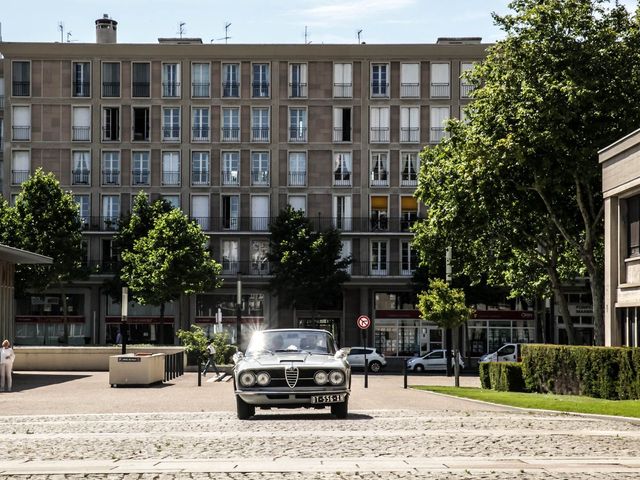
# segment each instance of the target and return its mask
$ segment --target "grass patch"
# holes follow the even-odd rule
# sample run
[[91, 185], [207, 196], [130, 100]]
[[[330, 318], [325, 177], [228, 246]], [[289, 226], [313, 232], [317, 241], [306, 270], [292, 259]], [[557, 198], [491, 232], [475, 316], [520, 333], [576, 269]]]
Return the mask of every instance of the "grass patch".
[[412, 388], [446, 394], [458, 397], [490, 402], [503, 405], [527, 408], [543, 409], [555, 411], [622, 416], [640, 418], [640, 400], [607, 400], [581, 396], [510, 392], [505, 392], [468, 387], [418, 386]]

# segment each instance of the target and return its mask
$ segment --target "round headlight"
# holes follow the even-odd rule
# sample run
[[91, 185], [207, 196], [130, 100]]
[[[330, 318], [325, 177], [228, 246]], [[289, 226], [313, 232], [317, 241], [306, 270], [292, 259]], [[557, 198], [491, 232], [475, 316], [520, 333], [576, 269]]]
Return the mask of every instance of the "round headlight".
[[314, 380], [316, 384], [321, 385], [322, 385], [326, 384], [328, 380], [328, 376], [326, 372], [322, 371], [318, 371], [314, 376]]
[[329, 381], [334, 385], [338, 385], [344, 382], [345, 377], [343, 373], [341, 371], [335, 370], [330, 372], [329, 377]]
[[250, 387], [253, 386], [256, 382], [256, 377], [252, 372], [248, 371], [244, 372], [240, 375], [240, 384], [246, 387]]
[[257, 376], [257, 381], [258, 385], [263, 386], [265, 386], [269, 384], [271, 379], [270, 375], [266, 372], [259, 372]]

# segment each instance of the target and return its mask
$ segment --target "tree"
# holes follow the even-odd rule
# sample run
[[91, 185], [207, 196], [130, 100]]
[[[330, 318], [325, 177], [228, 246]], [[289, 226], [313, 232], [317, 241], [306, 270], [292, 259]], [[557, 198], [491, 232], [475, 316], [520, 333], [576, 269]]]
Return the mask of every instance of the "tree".
[[64, 290], [68, 282], [86, 277], [86, 270], [82, 263], [85, 253], [82, 241], [82, 226], [78, 207], [71, 194], [64, 192], [53, 173], [45, 173], [39, 168], [29, 179], [22, 184], [22, 189], [16, 200], [15, 207], [15, 241], [14, 246], [53, 258], [52, 265], [19, 265], [16, 270], [16, 283], [18, 292], [27, 289], [43, 291], [52, 287], [57, 287], [61, 290], [64, 328], [63, 340], [66, 344], [69, 336], [67, 298]]
[[270, 227], [270, 251], [267, 256], [270, 263], [272, 276], [270, 286], [282, 305], [295, 308], [301, 306], [310, 307], [314, 319], [319, 306], [330, 304], [341, 295], [341, 287], [350, 277], [346, 270], [351, 263], [351, 258], [341, 258], [342, 247], [339, 233], [334, 227], [321, 232], [315, 231], [311, 222], [303, 213], [288, 206], [286, 209], [282, 210]]
[[[135, 239], [132, 250], [122, 252], [123, 265], [121, 273], [122, 281], [129, 285], [132, 294], [139, 303], [160, 306], [160, 321], [162, 325], [166, 303], [179, 299], [182, 294], [187, 295], [204, 292], [216, 288], [219, 284], [220, 265], [210, 257], [210, 252], [206, 249], [207, 237], [198, 225], [187, 218], [181, 211], [175, 209], [158, 216], [147, 236]], [[161, 328], [160, 342], [164, 343], [163, 332]]]
[[[429, 284], [429, 290], [418, 295], [418, 307], [423, 319], [434, 323], [440, 327], [446, 329], [451, 329], [454, 333], [454, 342], [455, 387], [459, 386], [459, 366], [458, 361], [459, 355], [457, 337], [458, 327], [462, 326], [470, 317], [473, 313], [473, 309], [466, 306], [464, 292], [460, 289], [450, 288], [445, 281], [438, 279], [432, 279]], [[447, 354], [447, 363], [451, 357]]]

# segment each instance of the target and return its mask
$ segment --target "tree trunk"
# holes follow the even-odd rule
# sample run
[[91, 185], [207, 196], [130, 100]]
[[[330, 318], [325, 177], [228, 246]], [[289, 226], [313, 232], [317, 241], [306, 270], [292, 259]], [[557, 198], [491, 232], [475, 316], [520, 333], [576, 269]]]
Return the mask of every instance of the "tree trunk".
[[459, 341], [458, 339], [460, 326], [453, 327], [453, 346], [454, 344], [453, 355], [454, 355], [453, 360], [455, 379], [455, 387], [460, 387], [460, 369], [458, 360], [459, 358], [459, 352], [458, 345]]
[[160, 329], [159, 342], [160, 346], [165, 344], [164, 331], [164, 325], [163, 320], [164, 322], [165, 303], [161, 303], [160, 308]]
[[567, 336], [567, 343], [570, 345], [575, 345], [575, 331], [569, 310], [567, 300], [563, 293], [561, 284], [556, 271], [553, 267], [548, 267], [548, 274], [550, 279], [552, 290], [559, 304], [559, 307]]
[[594, 264], [593, 271], [589, 270], [590, 286], [592, 297], [593, 314], [594, 334], [594, 345], [604, 345], [604, 277], [603, 273], [599, 267]]

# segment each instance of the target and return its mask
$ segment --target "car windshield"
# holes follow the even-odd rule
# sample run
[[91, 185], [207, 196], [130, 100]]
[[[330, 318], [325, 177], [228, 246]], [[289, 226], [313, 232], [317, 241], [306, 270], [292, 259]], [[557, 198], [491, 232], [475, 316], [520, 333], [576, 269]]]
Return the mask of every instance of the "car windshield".
[[246, 351], [247, 356], [258, 353], [297, 352], [303, 352], [334, 355], [336, 351], [335, 344], [331, 335], [327, 332], [315, 330], [274, 330], [270, 331], [255, 332], [252, 337]]

